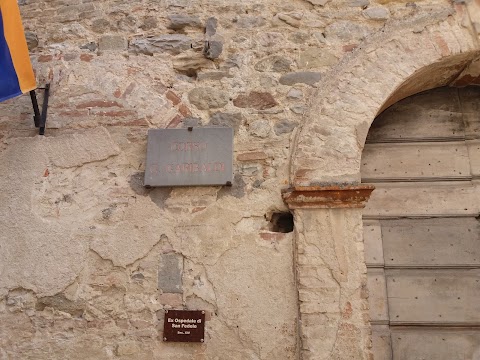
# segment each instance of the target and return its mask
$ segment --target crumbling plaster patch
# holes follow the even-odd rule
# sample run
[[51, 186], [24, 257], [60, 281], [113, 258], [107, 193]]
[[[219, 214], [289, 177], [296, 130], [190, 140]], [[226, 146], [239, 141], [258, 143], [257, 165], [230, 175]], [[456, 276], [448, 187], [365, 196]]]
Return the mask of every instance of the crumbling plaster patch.
[[[206, 273], [215, 290], [218, 309], [218, 316], [226, 326], [237, 332], [239, 339], [255, 349], [258, 359], [274, 359], [275, 348], [280, 346], [293, 359], [295, 355], [295, 346], [296, 330], [293, 323], [285, 323], [285, 318], [296, 318], [296, 313], [294, 284], [293, 280], [292, 235], [288, 234], [278, 245], [278, 252], [270, 248], [261, 248], [248, 236], [243, 236], [238, 247], [227, 252], [213, 265], [205, 265]], [[292, 272], [290, 279], [279, 277], [275, 269], [285, 268]], [[277, 315], [282, 311], [282, 316]]]
[[[161, 236], [164, 231], [161, 226], [167, 221], [167, 215], [161, 212], [159, 208], [148, 199], [143, 197], [137, 197], [135, 201], [126, 206], [120, 218], [108, 226], [95, 225], [95, 229], [91, 230], [93, 240], [91, 246], [99, 255], [106, 259], [112, 260], [115, 265], [125, 267], [133, 263], [145, 255], [161, 240]], [[129, 248], [129, 252], [124, 250]]]
[[[71, 229], [69, 219], [44, 218], [36, 212], [38, 205], [34, 202], [37, 185], [50, 175], [48, 169], [53, 167], [53, 163], [80, 166], [85, 162], [102, 161], [113, 155], [118, 154], [118, 150], [105, 129], [100, 128], [72, 136], [68, 135], [55, 137], [20, 138], [11, 140], [7, 149], [0, 154], [0, 168], [4, 175], [0, 179], [0, 184], [3, 190], [0, 196], [2, 205], [0, 220], [2, 230], [2, 250], [0, 254], [0, 272], [2, 279], [0, 294], [5, 294], [9, 289], [21, 287], [35, 291], [39, 297], [53, 295], [62, 290], [73, 281], [82, 267], [92, 238], [83, 231], [81, 224], [77, 223], [78, 227]], [[86, 138], [90, 143], [92, 147], [85, 146]], [[64, 145], [70, 151], [60, 151]]]

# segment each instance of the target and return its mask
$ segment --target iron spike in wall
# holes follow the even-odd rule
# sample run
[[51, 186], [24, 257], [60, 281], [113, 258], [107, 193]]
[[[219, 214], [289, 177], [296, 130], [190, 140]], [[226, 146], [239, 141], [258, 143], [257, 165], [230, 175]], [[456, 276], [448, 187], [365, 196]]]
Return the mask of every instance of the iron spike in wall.
[[50, 88], [50, 84], [46, 84], [44, 88], [37, 88], [44, 90], [44, 98], [42, 106], [42, 111], [40, 115], [40, 113], [35, 89], [30, 91], [30, 95], [34, 112], [34, 121], [35, 127], [39, 128], [39, 135], [44, 135], [47, 117], [48, 104]]

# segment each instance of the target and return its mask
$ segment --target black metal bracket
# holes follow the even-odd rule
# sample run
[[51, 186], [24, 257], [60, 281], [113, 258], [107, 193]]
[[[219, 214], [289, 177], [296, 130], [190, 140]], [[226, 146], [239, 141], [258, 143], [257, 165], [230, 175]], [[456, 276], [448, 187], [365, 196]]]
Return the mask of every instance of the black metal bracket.
[[50, 84], [46, 84], [44, 88], [37, 88], [44, 90], [44, 95], [41, 115], [40, 113], [35, 89], [30, 91], [30, 95], [34, 112], [34, 121], [35, 127], [39, 128], [39, 135], [44, 135], [47, 117], [48, 104], [50, 88]]

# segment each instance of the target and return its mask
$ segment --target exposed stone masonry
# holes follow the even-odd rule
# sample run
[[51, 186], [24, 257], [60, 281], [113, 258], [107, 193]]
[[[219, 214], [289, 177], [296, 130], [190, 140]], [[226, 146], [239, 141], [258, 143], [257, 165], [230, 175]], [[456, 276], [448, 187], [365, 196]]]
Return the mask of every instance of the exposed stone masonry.
[[[0, 104], [1, 233], [0, 244], [0, 359], [368, 359], [370, 352], [366, 299], [360, 209], [295, 210], [295, 233], [271, 232], [266, 214], [287, 211], [280, 190], [290, 186], [358, 182], [361, 150], [371, 121], [397, 89], [400, 97], [450, 81], [478, 83], [478, 34], [480, 30], [480, 6], [477, 1], [425, 0], [421, 1], [385, 0], [245, 0], [180, 0], [106, 1], [72, 0], [36, 1], [20, 0], [20, 6], [38, 85], [52, 84], [46, 137], [38, 137], [33, 125], [30, 100], [27, 95]], [[147, 129], [208, 125], [234, 127], [234, 180], [233, 187], [143, 188]], [[163, 311], [174, 308], [207, 310], [206, 343], [189, 345], [162, 343]], [[428, 70], [411, 82], [406, 81], [425, 66]], [[299, 317], [305, 326], [299, 332]]]

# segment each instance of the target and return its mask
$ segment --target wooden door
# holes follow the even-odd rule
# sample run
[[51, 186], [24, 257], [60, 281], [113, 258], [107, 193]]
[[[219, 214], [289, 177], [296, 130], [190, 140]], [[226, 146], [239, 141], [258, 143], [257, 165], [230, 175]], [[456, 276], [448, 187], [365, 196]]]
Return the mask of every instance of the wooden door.
[[374, 122], [370, 130], [362, 157], [362, 182], [375, 184], [376, 188], [364, 212], [364, 234], [368, 275], [369, 299], [375, 360], [480, 360], [480, 87], [440, 88], [422, 93], [401, 101], [383, 112]]

